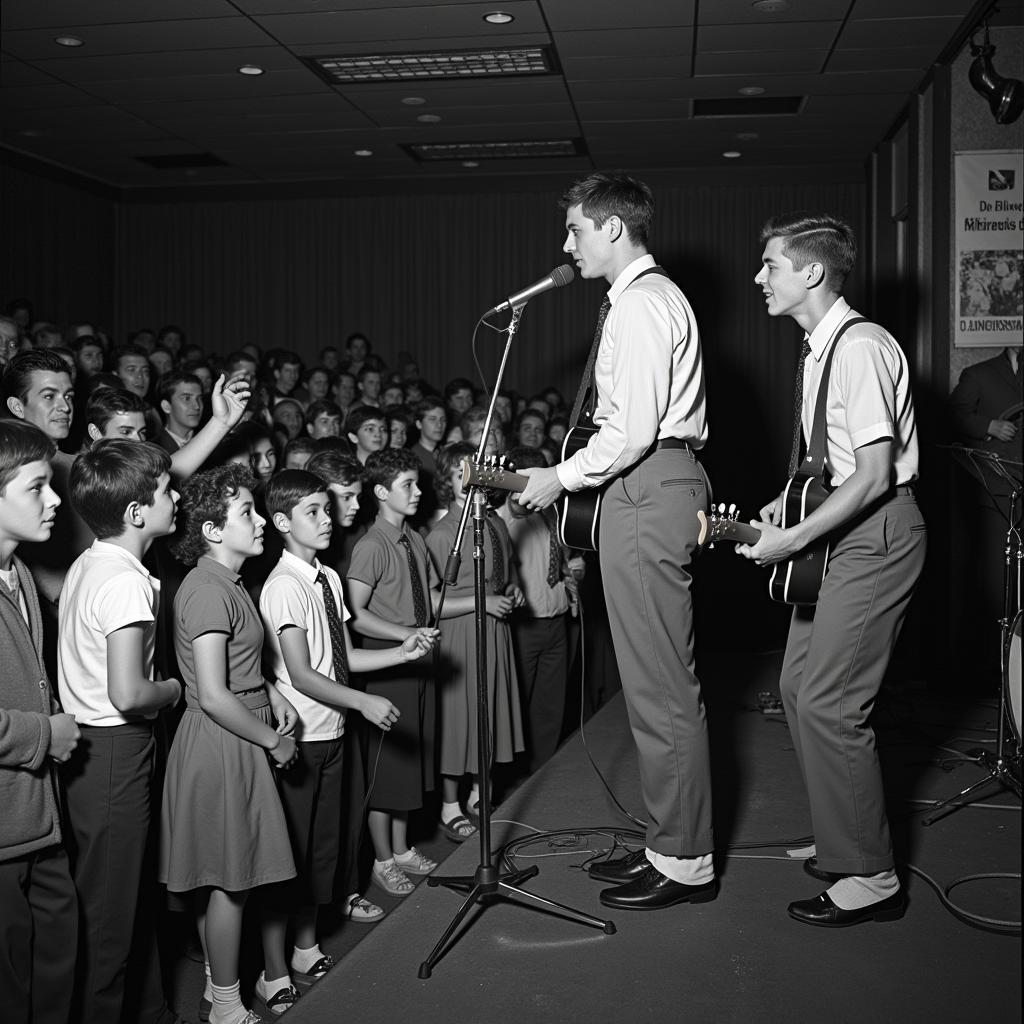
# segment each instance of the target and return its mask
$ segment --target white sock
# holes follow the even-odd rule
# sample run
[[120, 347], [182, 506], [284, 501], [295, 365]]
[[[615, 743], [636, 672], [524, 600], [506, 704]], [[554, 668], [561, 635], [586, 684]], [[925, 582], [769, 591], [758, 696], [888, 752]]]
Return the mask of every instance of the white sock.
[[[318, 944], [313, 945], [315, 946], [305, 949], [294, 946], [291, 962], [291, 968], [297, 971], [306, 972], [319, 960], [324, 956]], [[286, 984], [291, 982], [286, 979]]]
[[289, 974], [277, 979], [267, 979], [265, 971], [261, 971], [256, 983], [256, 991], [262, 998], [266, 998], [275, 994], [285, 988], [290, 987], [292, 983]]
[[416, 850], [411, 846], [408, 850], [401, 854], [396, 853], [394, 857], [395, 861], [400, 865], [410, 862], [416, 858]]
[[238, 981], [229, 986], [218, 986], [211, 983], [212, 1007], [210, 1017], [211, 1024], [240, 1024], [247, 1012], [240, 998], [240, 985]]
[[855, 910], [870, 906], [893, 895], [899, 891], [900, 885], [894, 869], [890, 869], [867, 877], [853, 875], [844, 877], [835, 882], [826, 892], [840, 910]]
[[449, 823], [456, 818], [462, 815], [462, 810], [458, 801], [451, 803], [442, 803], [441, 818], [444, 823]]
[[203, 999], [204, 999], [212, 1003], [211, 970], [208, 961], [204, 961], [205, 984], [204, 985]]

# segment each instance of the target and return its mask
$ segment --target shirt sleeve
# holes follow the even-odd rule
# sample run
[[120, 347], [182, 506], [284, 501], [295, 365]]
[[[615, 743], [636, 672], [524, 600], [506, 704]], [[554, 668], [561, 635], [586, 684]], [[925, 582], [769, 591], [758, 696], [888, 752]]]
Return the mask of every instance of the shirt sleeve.
[[279, 635], [285, 628], [292, 627], [307, 629], [310, 609], [308, 597], [299, 581], [287, 576], [279, 576], [265, 584], [260, 597], [260, 611], [267, 630]]
[[369, 536], [364, 536], [356, 544], [352, 552], [347, 574], [348, 578], [358, 581], [372, 588], [376, 587], [384, 572], [383, 556], [378, 543], [374, 542]]
[[92, 611], [97, 628], [105, 637], [126, 626], [140, 622], [153, 622], [155, 618], [155, 601], [152, 587], [146, 578], [138, 573], [132, 572], [119, 575], [105, 582], [95, 595]]
[[179, 606], [178, 623], [186, 640], [191, 643], [198, 637], [211, 632], [225, 633], [230, 636], [234, 631], [234, 617], [229, 596], [222, 587], [212, 583], [206, 583], [196, 587], [186, 594]]
[[834, 371], [846, 413], [847, 429], [853, 450], [882, 439], [895, 437], [896, 375], [899, 371], [898, 364], [894, 365], [884, 344], [872, 337], [854, 337], [836, 353]]
[[601, 485], [637, 461], [656, 440], [660, 423], [668, 406], [673, 348], [673, 330], [667, 307], [655, 294], [640, 287], [623, 291], [609, 312], [602, 344], [610, 344], [612, 386], [608, 399], [610, 412], [587, 447], [555, 468], [565, 490], [574, 491]]

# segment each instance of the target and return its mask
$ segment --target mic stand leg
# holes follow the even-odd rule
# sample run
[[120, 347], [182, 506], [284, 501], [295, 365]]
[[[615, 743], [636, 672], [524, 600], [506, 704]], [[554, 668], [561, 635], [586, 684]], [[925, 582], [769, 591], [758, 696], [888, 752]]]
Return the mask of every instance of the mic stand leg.
[[[418, 978], [429, 979], [434, 968], [472, 907], [497, 898], [520, 897], [531, 901], [539, 907], [610, 934], [615, 934], [616, 929], [613, 923], [537, 895], [519, 887], [520, 883], [539, 874], [538, 866], [501, 873], [495, 864], [491, 844], [490, 822], [491, 808], [490, 774], [491, 762], [491, 734], [488, 704], [487, 666], [485, 549], [484, 532], [486, 509], [486, 491], [475, 484], [468, 492], [462, 519], [449, 562], [456, 576], [467, 512], [472, 508], [474, 546], [474, 617], [476, 648], [477, 746], [477, 767], [480, 793], [479, 808], [479, 863], [473, 876], [427, 877], [428, 887], [442, 886], [467, 895], [465, 901], [419, 968]], [[476, 456], [478, 462], [482, 461], [494, 404], [515, 326], [518, 322], [522, 307], [516, 307], [484, 430]]]

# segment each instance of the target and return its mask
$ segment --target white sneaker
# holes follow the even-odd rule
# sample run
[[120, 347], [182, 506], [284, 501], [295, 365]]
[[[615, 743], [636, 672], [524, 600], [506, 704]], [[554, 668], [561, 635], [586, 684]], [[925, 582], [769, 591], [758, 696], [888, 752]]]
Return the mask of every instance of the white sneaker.
[[404, 856], [395, 855], [395, 861], [401, 870], [407, 874], [422, 875], [430, 874], [438, 867], [438, 863], [423, 855], [414, 845]]
[[377, 885], [390, 895], [398, 897], [404, 897], [414, 892], [415, 886], [393, 859], [383, 863], [375, 862], [372, 869], [372, 876]]

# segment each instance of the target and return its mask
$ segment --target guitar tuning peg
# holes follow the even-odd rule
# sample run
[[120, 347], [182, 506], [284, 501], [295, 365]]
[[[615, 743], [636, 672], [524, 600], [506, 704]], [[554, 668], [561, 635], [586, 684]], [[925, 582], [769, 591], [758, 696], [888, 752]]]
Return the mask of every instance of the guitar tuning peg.
[[720, 514], [724, 514], [726, 511], [726, 507], [724, 503], [719, 503], [717, 510]]

